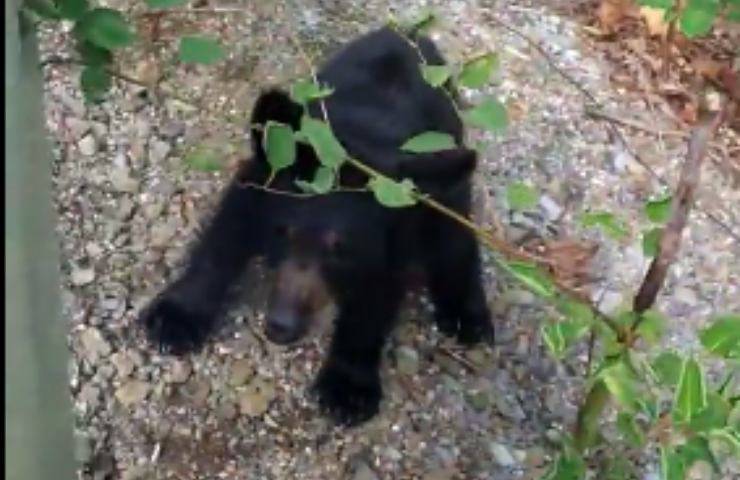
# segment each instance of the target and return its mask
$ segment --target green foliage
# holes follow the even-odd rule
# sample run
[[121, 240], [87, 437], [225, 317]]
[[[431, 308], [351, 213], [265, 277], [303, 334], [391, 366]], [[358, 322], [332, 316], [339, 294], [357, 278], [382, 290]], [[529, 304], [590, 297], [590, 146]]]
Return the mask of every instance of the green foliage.
[[328, 87], [324, 87], [310, 80], [303, 79], [294, 83], [291, 87], [291, 98], [296, 102], [306, 106], [309, 102], [330, 96], [334, 92], [333, 88]]
[[642, 318], [637, 329], [638, 335], [650, 344], [655, 344], [661, 339], [665, 332], [667, 321], [663, 315], [654, 310], [649, 310], [642, 313]]
[[186, 5], [190, 0], [146, 0], [147, 5], [151, 8], [156, 9], [165, 9], [180, 6]]
[[402, 152], [403, 151], [414, 153], [426, 153], [452, 149], [456, 147], [455, 139], [449, 134], [441, 132], [428, 131], [415, 136], [406, 141], [401, 147]]
[[414, 196], [415, 186], [411, 180], [405, 178], [401, 183], [384, 177], [378, 176], [370, 179], [368, 186], [379, 203], [390, 208], [401, 208], [416, 205], [416, 200]]
[[326, 122], [304, 115], [301, 122], [300, 138], [305, 138], [315, 151], [321, 164], [329, 168], [338, 169], [345, 160], [347, 156], [347, 152], [336, 137], [330, 127]]
[[527, 262], [515, 261], [505, 263], [504, 268], [520, 282], [526, 286], [535, 293], [544, 298], [554, 298], [556, 289], [551, 279], [535, 265]]
[[96, 102], [102, 99], [102, 98], [109, 89], [111, 85], [111, 79], [110, 75], [104, 68], [96, 66], [87, 66], [82, 71], [80, 78], [81, 87], [86, 99], [92, 102]]
[[637, 377], [624, 358], [609, 363], [609, 365], [600, 370], [598, 378], [603, 381], [610, 393], [615, 399], [621, 407], [630, 412], [635, 412], [638, 408], [637, 398], [639, 398]]
[[646, 441], [644, 433], [639, 425], [638, 425], [634, 415], [626, 412], [619, 412], [617, 417], [616, 424], [618, 430], [627, 443], [634, 447], [642, 447]]
[[311, 183], [300, 180], [296, 180], [295, 184], [305, 192], [313, 194], [325, 194], [329, 192], [333, 189], [336, 182], [336, 173], [334, 169], [326, 166], [320, 166], [316, 171], [314, 178]]
[[663, 224], [670, 218], [671, 212], [672, 196], [668, 195], [656, 200], [648, 201], [645, 206], [645, 213], [649, 220], [655, 223]]
[[707, 396], [706, 381], [701, 367], [693, 358], [686, 358], [683, 363], [675, 395], [673, 407], [673, 418], [676, 423], [688, 423], [704, 409], [707, 405]]
[[63, 18], [71, 20], [79, 20], [89, 9], [89, 4], [88, 0], [59, 0], [57, 3], [57, 7], [59, 12]]
[[713, 324], [700, 332], [700, 340], [705, 349], [712, 354], [725, 358], [740, 358], [740, 315], [735, 314], [721, 316], [713, 320]]
[[428, 84], [436, 88], [444, 85], [452, 74], [451, 66], [445, 65], [421, 65], [422, 76]]
[[462, 70], [458, 76], [458, 82], [465, 87], [475, 89], [485, 86], [489, 81], [491, 75], [498, 62], [498, 56], [492, 53], [485, 54], [470, 60], [464, 64]]
[[643, 233], [642, 242], [642, 246], [643, 252], [646, 257], [655, 257], [658, 253], [659, 248], [659, 244], [662, 232], [662, 228], [657, 227], [652, 229], [648, 230]]
[[191, 168], [198, 171], [207, 172], [212, 172], [222, 170], [223, 165], [219, 155], [214, 149], [203, 146], [192, 149], [184, 158], [186, 164]]
[[184, 63], [189, 63], [209, 65], [215, 64], [221, 61], [225, 56], [225, 51], [218, 41], [214, 39], [202, 36], [185, 36], [180, 39], [179, 54], [179, 60]]
[[679, 23], [681, 30], [687, 37], [692, 38], [706, 35], [710, 32], [713, 23], [719, 11], [719, 2], [716, 0], [688, 0], [688, 2], [681, 12], [679, 19]]
[[492, 132], [497, 132], [505, 128], [508, 123], [508, 116], [506, 108], [501, 102], [493, 98], [489, 98], [478, 105], [462, 113], [464, 121], [470, 125]]
[[135, 36], [122, 14], [118, 11], [106, 8], [98, 8], [87, 11], [78, 21], [75, 28], [80, 36], [98, 47], [109, 50], [113, 50], [127, 46], [133, 43]]
[[508, 185], [506, 193], [507, 202], [510, 208], [514, 210], [532, 210], [537, 204], [539, 200], [539, 196], [537, 192], [533, 187], [521, 182], [518, 182]]
[[272, 121], [268, 121], [264, 128], [263, 143], [267, 156], [267, 160], [271, 167], [273, 172], [277, 172], [292, 165], [295, 161], [296, 157], [296, 146], [293, 132], [290, 126]]
[[673, 352], [669, 351], [665, 351], [660, 353], [655, 359], [652, 364], [652, 367], [659, 383], [665, 386], [672, 387], [677, 385], [678, 383], [681, 371], [683, 360], [680, 356]]
[[609, 212], [603, 211], [596, 211], [582, 214], [580, 221], [581, 225], [586, 228], [597, 227], [601, 229], [604, 233], [610, 237], [618, 240], [623, 239], [628, 236], [628, 230], [625, 222]]
[[57, 20], [61, 18], [61, 13], [55, 4], [50, 0], [26, 0], [23, 4], [27, 12], [28, 10], [42, 19], [51, 20]]

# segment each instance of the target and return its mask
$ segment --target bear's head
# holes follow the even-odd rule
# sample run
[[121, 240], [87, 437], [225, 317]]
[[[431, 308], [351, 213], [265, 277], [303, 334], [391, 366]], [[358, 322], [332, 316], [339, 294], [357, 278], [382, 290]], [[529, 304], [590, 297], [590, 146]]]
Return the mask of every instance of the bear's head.
[[[276, 277], [269, 301], [265, 327], [267, 339], [279, 344], [289, 344], [299, 340], [315, 327], [327, 324], [342, 301], [364, 293], [398, 265], [398, 229], [413, 228], [421, 207], [406, 209], [392, 209], [381, 206], [369, 191], [337, 191], [329, 194], [302, 198], [285, 197], [280, 200], [281, 209], [273, 215], [274, 237], [270, 240]], [[445, 203], [445, 198], [466, 197], [470, 187], [468, 180], [476, 164], [476, 151], [461, 147], [431, 153], [411, 154], [401, 152], [398, 145], [380, 145], [377, 150], [385, 152], [383, 158], [360, 158], [366, 163], [397, 179], [409, 178], [423, 191]], [[252, 118], [252, 124], [264, 124], [271, 119], [298, 128], [303, 110], [283, 92], [272, 90], [258, 98]], [[318, 166], [316, 156], [304, 146], [297, 151], [299, 159], [293, 169], [309, 171], [308, 178]], [[345, 178], [352, 178], [351, 188], [366, 184], [367, 176], [358, 177], [352, 166], [345, 165], [340, 172], [340, 184], [346, 187]], [[253, 145], [257, 161], [265, 161], [261, 133], [253, 131]]]

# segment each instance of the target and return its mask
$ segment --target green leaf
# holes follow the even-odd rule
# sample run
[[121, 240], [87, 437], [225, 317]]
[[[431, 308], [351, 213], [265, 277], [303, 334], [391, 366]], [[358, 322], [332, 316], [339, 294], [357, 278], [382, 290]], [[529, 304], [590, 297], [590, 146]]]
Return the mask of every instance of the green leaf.
[[391, 179], [384, 177], [372, 177], [367, 186], [372, 190], [377, 201], [384, 206], [392, 208], [399, 208], [411, 206], [415, 204], [416, 200], [413, 195], [415, 187], [411, 180], [405, 179], [401, 182], [397, 182]]
[[43, 19], [57, 20], [61, 17], [61, 13], [55, 4], [50, 0], [24, 0], [23, 6]]
[[294, 83], [291, 87], [291, 98], [298, 103], [305, 105], [311, 101], [316, 100], [330, 96], [334, 92], [334, 88], [319, 85], [311, 80], [301, 79]]
[[731, 21], [736, 22], [740, 22], [740, 2], [731, 2], [727, 7], [726, 14], [726, 18]]
[[651, 309], [642, 313], [642, 319], [637, 329], [637, 333], [649, 344], [656, 344], [661, 339], [665, 332], [667, 323], [666, 319], [663, 315], [656, 311]]
[[111, 51], [105, 48], [100, 47], [86, 40], [83, 39], [77, 42], [77, 50], [85, 64], [89, 66], [103, 66], [110, 65], [113, 60], [113, 55]]
[[457, 79], [461, 85], [470, 88], [481, 88], [487, 84], [494, 68], [498, 63], [498, 56], [492, 53], [488, 53], [471, 60], [465, 63]]
[[623, 359], [601, 370], [598, 376], [604, 383], [609, 391], [621, 406], [629, 411], [633, 411], [637, 409], [639, 396], [638, 394], [636, 377], [630, 368]]
[[648, 219], [654, 223], [663, 224], [669, 220], [671, 214], [672, 196], [668, 195], [660, 199], [649, 201], [645, 204], [645, 213]]
[[562, 452], [541, 479], [544, 480], [581, 480], [585, 478], [586, 471], [586, 467], [583, 459], [574, 453], [567, 454]]
[[76, 27], [83, 38], [88, 40], [94, 44], [105, 49], [112, 50], [130, 45], [134, 41], [135, 36], [130, 29], [128, 24], [122, 14], [118, 11], [106, 8], [97, 8], [86, 12], [78, 22]]
[[421, 9], [410, 21], [403, 22], [402, 27], [403, 30], [409, 33], [424, 33], [434, 26], [438, 20], [436, 13], [429, 7]]
[[687, 37], [692, 38], [708, 34], [717, 15], [719, 4], [714, 0], [690, 0], [680, 15], [679, 22], [681, 30]]
[[692, 431], [701, 433], [724, 427], [726, 425], [730, 412], [730, 403], [717, 393], [713, 392], [707, 394], [707, 406], [702, 410], [690, 421], [689, 426]]
[[505, 268], [518, 280], [528, 287], [535, 293], [544, 298], [552, 298], [556, 290], [550, 278], [539, 269], [536, 265], [527, 262], [515, 261], [504, 264]]
[[489, 98], [478, 105], [462, 113], [463, 120], [470, 125], [490, 131], [497, 132], [505, 128], [508, 123], [508, 116], [506, 108], [502, 103], [495, 99]]
[[676, 448], [676, 453], [682, 457], [684, 467], [687, 470], [691, 469], [694, 463], [701, 461], [708, 463], [715, 471], [715, 473], [719, 473], [719, 468], [718, 463], [711, 451], [709, 444], [706, 438], [699, 436], [694, 436], [688, 440], [685, 444], [681, 445]]
[[684, 464], [683, 457], [668, 447], [660, 447], [661, 461], [661, 480], [684, 480], [686, 468]]
[[62, 17], [72, 20], [79, 20], [89, 9], [89, 4], [88, 0], [57, 0], [57, 7]]
[[674, 400], [673, 411], [673, 418], [676, 423], [688, 423], [707, 406], [707, 395], [706, 384], [703, 372], [700, 365], [694, 359], [688, 358], [684, 360], [679, 378]]
[[222, 60], [227, 55], [225, 51], [218, 41], [211, 38], [200, 36], [185, 36], [180, 39], [179, 56], [179, 60], [184, 63], [189, 63], [209, 65], [215, 64]]
[[591, 325], [593, 318], [593, 313], [589, 306], [582, 303], [565, 298], [566, 299], [559, 299], [557, 303], [557, 307], [561, 314], [568, 320], [584, 325]]
[[83, 69], [80, 78], [80, 82], [81, 88], [87, 100], [93, 102], [100, 101], [110, 88], [112, 83], [110, 74], [103, 67], [88, 66]]
[[726, 428], [714, 430], [709, 433], [709, 438], [713, 440], [717, 440], [727, 445], [732, 453], [735, 455], [740, 455], [740, 431], [731, 427], [724, 427]]
[[436, 88], [442, 86], [448, 80], [452, 73], [451, 68], [446, 65], [421, 65], [420, 67], [424, 80], [431, 86]]
[[532, 210], [537, 204], [539, 200], [539, 196], [537, 192], [533, 187], [521, 182], [515, 182], [507, 186], [506, 196], [509, 207], [513, 210]]
[[302, 119], [300, 133], [311, 145], [315, 151], [322, 165], [336, 169], [343, 163], [347, 156], [345, 149], [336, 138], [329, 125], [323, 121], [317, 120], [305, 115]]
[[617, 218], [614, 214], [603, 211], [598, 211], [594, 212], [588, 212], [583, 214], [579, 220], [584, 228], [597, 227], [603, 230], [606, 235], [617, 240], [625, 238], [628, 234], [627, 226], [622, 220]]
[[269, 120], [265, 126], [263, 141], [267, 156], [267, 160], [274, 173], [290, 166], [295, 162], [296, 154], [296, 147], [293, 132], [290, 126], [280, 123]]
[[662, 9], [666, 10], [672, 8], [674, 4], [674, 0], [638, 0], [637, 4], [644, 6], [648, 6], [654, 8]]
[[662, 352], [652, 363], [652, 367], [656, 374], [660, 383], [666, 386], [670, 386], [672, 387], [677, 385], [680, 377], [683, 360], [680, 356], [672, 352]]
[[179, 6], [186, 5], [190, 0], [146, 0], [147, 5], [151, 8], [156, 9], [164, 9]]
[[718, 317], [712, 320], [712, 325], [700, 332], [699, 337], [702, 344], [707, 351], [715, 355], [725, 358], [740, 358], [740, 315], [736, 314], [731, 314]]
[[191, 168], [199, 171], [208, 172], [212, 172], [220, 170], [223, 168], [223, 163], [217, 152], [213, 149], [204, 146], [200, 146], [190, 151], [184, 158], [186, 164]]
[[618, 412], [616, 425], [618, 430], [627, 442], [634, 447], [641, 447], [645, 442], [644, 433], [637, 423], [633, 415], [625, 412]]
[[643, 252], [645, 256], [650, 258], [654, 257], [658, 254], [659, 244], [663, 228], [658, 227], [647, 231], [643, 233], [642, 246]]
[[554, 357], [560, 359], [563, 355], [574, 343], [585, 335], [589, 330], [589, 325], [578, 322], [565, 320], [554, 324], [544, 324], [541, 329], [543, 339]]
[[413, 137], [406, 141], [401, 147], [402, 151], [414, 153], [426, 153], [452, 149], [456, 147], [455, 139], [449, 134], [441, 132], [431, 131], [427, 131]]
[[308, 193], [317, 194], [325, 194], [332, 190], [336, 180], [336, 174], [333, 169], [325, 166], [320, 166], [316, 171], [313, 181], [311, 183], [300, 180], [296, 180], [296, 185], [304, 191]]
[[582, 452], [596, 444], [600, 437], [599, 426], [601, 420], [604, 414], [604, 410], [608, 406], [611, 396], [603, 381], [597, 380], [590, 388], [584, 401], [578, 411], [577, 416], [577, 425], [574, 434], [574, 445], [578, 451]]

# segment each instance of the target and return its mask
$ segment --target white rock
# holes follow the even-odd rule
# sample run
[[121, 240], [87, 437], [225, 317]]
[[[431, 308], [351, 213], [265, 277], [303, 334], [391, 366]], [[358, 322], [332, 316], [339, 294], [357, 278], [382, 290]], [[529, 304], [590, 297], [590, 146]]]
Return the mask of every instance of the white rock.
[[491, 442], [489, 447], [492, 454], [495, 460], [499, 465], [504, 466], [511, 466], [517, 463], [513, 456], [509, 451], [507, 447], [499, 443], [495, 442]]
[[89, 284], [94, 281], [95, 277], [95, 273], [94, 268], [91, 267], [87, 268], [73, 268], [70, 278], [73, 285], [77, 286], [81, 286]]
[[127, 406], [131, 406], [144, 400], [150, 391], [150, 385], [145, 382], [138, 380], [129, 380], [121, 385], [115, 392], [115, 396], [122, 405]]
[[81, 154], [87, 156], [93, 156], [97, 151], [97, 142], [93, 134], [88, 134], [78, 141], [78, 148]]
[[83, 355], [92, 363], [94, 363], [110, 354], [111, 350], [110, 344], [104, 339], [100, 331], [96, 328], [91, 327], [84, 330], [80, 336], [80, 343], [83, 349]]

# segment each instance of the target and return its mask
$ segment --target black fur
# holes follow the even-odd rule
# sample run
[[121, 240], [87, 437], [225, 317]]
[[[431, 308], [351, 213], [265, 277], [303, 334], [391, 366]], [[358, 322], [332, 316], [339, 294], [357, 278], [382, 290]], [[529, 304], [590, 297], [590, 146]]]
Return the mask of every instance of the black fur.
[[[198, 348], [212, 331], [228, 302], [230, 288], [253, 257], [266, 256], [276, 263], [295, 252], [278, 232], [290, 227], [318, 236], [327, 231], [338, 233], [342, 248], [329, 252], [317, 248], [303, 248], [299, 253], [318, 263], [339, 309], [330, 354], [315, 384], [321, 406], [341, 422], [352, 424], [368, 419], [378, 411], [381, 394], [379, 371], [382, 347], [393, 326], [404, 291], [403, 274], [412, 266], [421, 265], [426, 271], [440, 329], [467, 344], [492, 338], [493, 332], [481, 282], [478, 246], [473, 236], [458, 224], [424, 207], [390, 209], [380, 206], [369, 193], [339, 192], [302, 200], [238, 186], [240, 182], [263, 183], [269, 174], [259, 132], [253, 132], [254, 162], [229, 186], [211, 222], [195, 246], [185, 272], [159, 295], [142, 316], [150, 337], [164, 349], [179, 354]], [[336, 55], [319, 71], [319, 79], [336, 90], [325, 100], [333, 130], [350, 155], [395, 178], [409, 177], [447, 206], [466, 216], [470, 213], [470, 174], [475, 164], [475, 153], [462, 147], [442, 153], [412, 156], [400, 152], [400, 147], [407, 139], [427, 130], [447, 132], [462, 144], [462, 125], [448, 94], [426, 84], [419, 72], [419, 51], [429, 63], [443, 64], [442, 57], [429, 39], [418, 39], [418, 49], [390, 29], [380, 29], [355, 40]], [[251, 123], [260, 125], [271, 119], [299, 127], [302, 110], [278, 90], [265, 93], [256, 103]], [[295, 178], [311, 178], [318, 161], [307, 146], [300, 146], [297, 165], [279, 174], [272, 184], [273, 188], [293, 190]], [[346, 185], [362, 185], [368, 179], [344, 165], [340, 181]], [[320, 117], [319, 105], [310, 105], [311, 115]]]

